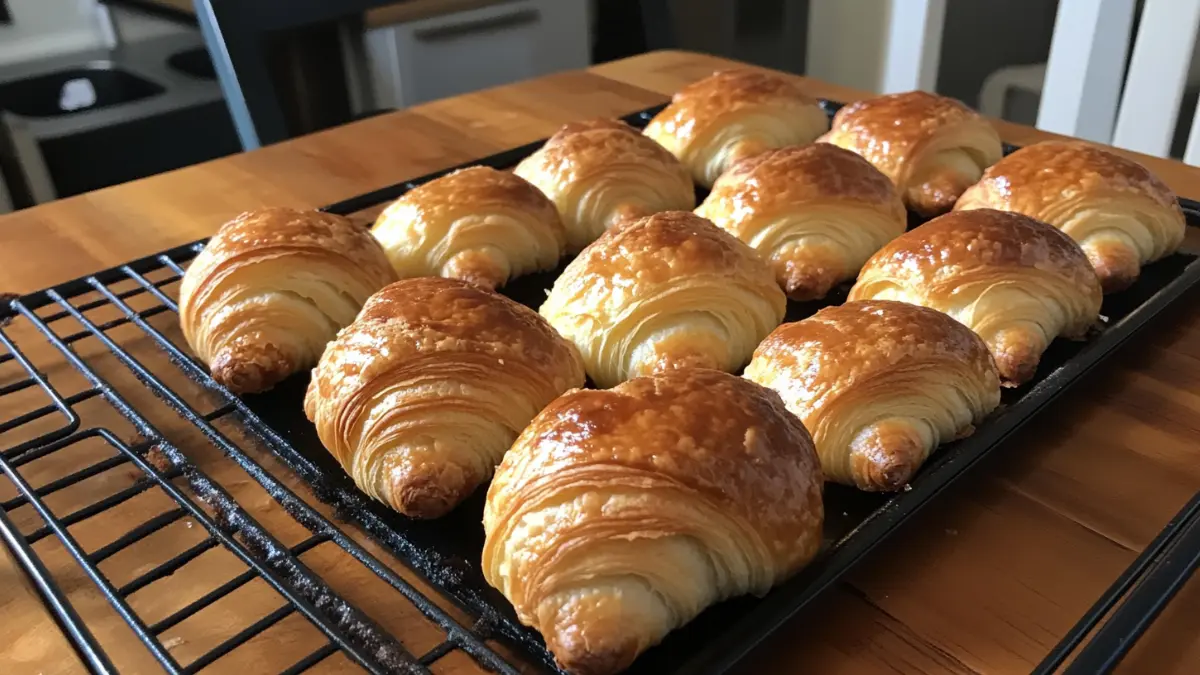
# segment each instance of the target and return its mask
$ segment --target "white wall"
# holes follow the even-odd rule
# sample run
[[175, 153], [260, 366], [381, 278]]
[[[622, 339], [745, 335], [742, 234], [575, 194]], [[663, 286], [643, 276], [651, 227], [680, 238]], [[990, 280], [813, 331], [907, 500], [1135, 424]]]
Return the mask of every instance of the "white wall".
[[806, 74], [815, 78], [845, 86], [876, 92], [882, 89], [884, 51], [887, 46], [887, 32], [891, 0], [810, 0], [808, 40], [805, 67]]
[[14, 23], [10, 25], [0, 25], [0, 65], [39, 58], [45, 56], [89, 49], [103, 46], [104, 41], [97, 14], [95, 0], [9, 0], [8, 4]]
[[[13, 25], [0, 25], [0, 65], [34, 60], [48, 56], [82, 51], [104, 47], [106, 32], [102, 24], [96, 0], [9, 0], [9, 5], [14, 21]], [[195, 27], [141, 12], [113, 6], [110, 11], [118, 35], [124, 43], [198, 31]]]

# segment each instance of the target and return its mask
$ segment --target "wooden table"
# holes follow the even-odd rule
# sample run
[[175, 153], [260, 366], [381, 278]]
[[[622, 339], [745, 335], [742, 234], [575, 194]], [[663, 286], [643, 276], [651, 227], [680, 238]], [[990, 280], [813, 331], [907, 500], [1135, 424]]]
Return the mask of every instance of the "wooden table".
[[[1200, 319], [1194, 295], [1013, 440], [996, 456], [925, 510], [836, 589], [756, 651], [741, 672], [888, 673], [1027, 673], [1200, 486]], [[314, 207], [547, 136], [564, 122], [599, 115], [618, 115], [661, 102], [668, 93], [730, 62], [690, 53], [661, 52], [440, 101], [245, 154], [61, 201], [0, 218], [0, 291], [25, 292], [210, 234], [222, 221], [246, 209], [269, 205]], [[0, 672], [77, 672], [79, 666], [7, 560], [0, 563]], [[1194, 673], [1200, 660], [1200, 583], [1191, 583], [1121, 666], [1128, 673]], [[292, 662], [313, 644], [301, 628], [281, 630], [245, 658], [251, 673]], [[401, 610], [377, 606], [376, 596], [343, 582], [351, 598], [406, 640], [425, 640]], [[1169, 161], [1139, 157], [1183, 196], [1200, 197], [1200, 170]], [[247, 624], [263, 615], [261, 606], [249, 600], [227, 606], [208, 626]], [[1022, 144], [1048, 136], [1029, 128], [997, 123], [1007, 141]], [[853, 100], [859, 93], [809, 80], [812, 95]], [[153, 666], [134, 643], [119, 659], [136, 673]], [[205, 638], [201, 629], [171, 646], [181, 657]], [[262, 497], [250, 502], [257, 518], [271, 519], [278, 510]], [[439, 664], [439, 672], [474, 672], [466, 657]], [[116, 641], [118, 627], [102, 631]]]

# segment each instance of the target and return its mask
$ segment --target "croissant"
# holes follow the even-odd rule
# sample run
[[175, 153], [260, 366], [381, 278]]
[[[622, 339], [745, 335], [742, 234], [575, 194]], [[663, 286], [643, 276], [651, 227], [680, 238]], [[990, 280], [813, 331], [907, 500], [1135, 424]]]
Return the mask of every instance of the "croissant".
[[782, 321], [786, 307], [786, 297], [776, 284], [771, 270], [749, 247], [691, 212], [664, 212], [610, 230], [572, 261], [556, 281], [539, 312], [565, 337], [579, 347], [589, 376], [598, 387], [610, 387], [628, 378], [681, 367], [701, 367], [732, 371], [744, 365], [760, 340]]
[[513, 440], [539, 410], [565, 390], [583, 385], [585, 378], [579, 354], [532, 310], [497, 294], [461, 281], [434, 277], [403, 280], [387, 286], [368, 300], [357, 319], [330, 344], [313, 373], [304, 404], [308, 419], [313, 422], [321, 441], [365, 493], [410, 517], [432, 518], [444, 515], [487, 479]]
[[977, 424], [1000, 404], [1000, 385], [997, 371], [985, 342], [968, 328], [945, 314], [926, 308], [894, 301], [866, 300], [825, 308], [805, 320], [780, 326], [758, 347], [744, 377], [777, 391], [787, 406], [812, 434], [826, 479], [871, 491], [893, 491], [905, 486], [939, 443], [969, 435]]
[[915, 91], [876, 97], [847, 105], [834, 116], [831, 130], [819, 139], [860, 154], [891, 179], [898, 188], [907, 207], [923, 216], [934, 216], [950, 210], [961, 193], [980, 178], [984, 170], [1002, 157], [1001, 140], [992, 125], [976, 112], [954, 100], [925, 92]]
[[757, 250], [772, 266], [778, 283], [793, 300], [811, 300], [824, 297], [834, 285], [854, 278], [864, 262], [878, 249], [907, 229], [907, 213], [891, 181], [860, 156], [832, 145], [820, 143], [807, 146], [782, 148], [742, 160], [717, 179], [710, 194], [695, 211]]
[[513, 174], [481, 166], [456, 171], [415, 188], [387, 207], [377, 220], [372, 231], [382, 245], [399, 277], [440, 276], [465, 280], [488, 289], [498, 288], [513, 278], [533, 272], [554, 269], [564, 252], [566, 241], [564, 228], [554, 204], [534, 186]]
[[628, 125], [616, 120], [601, 119], [565, 125], [540, 149], [518, 164], [514, 173], [535, 185], [555, 203], [565, 226], [569, 252], [577, 252], [618, 222], [668, 210], [692, 209], [695, 205], [695, 190], [687, 170], [675, 157]]
[[195, 354], [209, 366], [214, 379], [236, 393], [261, 392], [290, 375], [313, 366], [339, 328], [350, 323], [368, 296], [396, 278], [381, 247], [366, 230], [337, 215], [281, 208], [271, 208], [245, 213], [222, 226], [185, 273], [181, 286], [179, 310], [182, 333]]
[[823, 521], [822, 476], [809, 434], [772, 391], [733, 375], [694, 368], [630, 380], [610, 390], [578, 390], [556, 399], [531, 422], [505, 457], [488, 492], [484, 512], [485, 541], [481, 563], [486, 580], [510, 600], [522, 622], [539, 630], [561, 667], [578, 675], [608, 675], [628, 667], [640, 653], [717, 601], [749, 593], [761, 595], [809, 562], [820, 548]]
[[1033, 377], [1043, 352], [1055, 337], [1082, 338], [1098, 317], [1102, 296], [1098, 278], [1078, 245], [1059, 230], [1023, 215], [987, 209], [954, 212], [938, 217], [890, 242], [866, 263], [849, 295], [850, 300], [899, 300], [945, 312], [979, 334], [992, 352], [1004, 385], [1018, 386]]
[[643, 133], [666, 148], [688, 166], [696, 183], [709, 187], [730, 166], [737, 161], [774, 148], [810, 143], [829, 128], [829, 119], [816, 100], [805, 94], [794, 78], [778, 73], [748, 69], [732, 69], [717, 72], [684, 88], [673, 96], [671, 103], [650, 121]]
[[1084, 142], [1048, 141], [1021, 148], [987, 170], [980, 181], [962, 194], [954, 209], [992, 208], [1020, 213], [1056, 226], [1078, 242], [1096, 270], [1106, 293], [1131, 286], [1139, 275], [1140, 266], [1176, 252], [1185, 237], [1186, 220], [1173, 192], [1146, 168], [1129, 159]]

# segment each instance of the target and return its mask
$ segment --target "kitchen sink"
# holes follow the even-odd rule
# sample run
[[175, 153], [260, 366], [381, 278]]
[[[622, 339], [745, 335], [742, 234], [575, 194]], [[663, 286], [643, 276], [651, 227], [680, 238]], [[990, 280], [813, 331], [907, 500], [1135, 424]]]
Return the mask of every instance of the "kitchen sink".
[[50, 118], [140, 101], [162, 94], [166, 91], [163, 86], [115, 66], [108, 62], [94, 62], [85, 65], [0, 83], [0, 108], [27, 118]]

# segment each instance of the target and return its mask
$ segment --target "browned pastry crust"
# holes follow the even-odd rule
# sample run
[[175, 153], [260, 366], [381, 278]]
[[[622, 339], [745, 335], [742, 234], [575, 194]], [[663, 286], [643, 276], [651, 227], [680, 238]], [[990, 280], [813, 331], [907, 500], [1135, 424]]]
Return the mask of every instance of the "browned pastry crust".
[[487, 167], [477, 166], [456, 171], [415, 188], [390, 205], [379, 217], [372, 231], [387, 253], [392, 265], [400, 277], [437, 276], [462, 279], [491, 290], [518, 276], [554, 268], [566, 249], [565, 231], [555, 205], [534, 186], [514, 174]]
[[676, 368], [703, 367], [732, 371], [746, 363], [758, 343], [782, 320], [787, 302], [769, 267], [746, 245], [691, 212], [663, 212], [608, 231], [570, 263], [556, 281], [540, 312], [558, 331], [580, 349], [589, 374], [598, 387], [611, 387], [628, 378]]
[[314, 371], [304, 406], [323, 443], [364, 492], [408, 516], [432, 519], [449, 511], [488, 478], [511, 442], [540, 409], [564, 391], [584, 384], [584, 371], [577, 352], [532, 310], [497, 294], [454, 279], [420, 278], [394, 282], [369, 299], [356, 320], [331, 343]]
[[965, 436], [1000, 403], [1000, 381], [986, 343], [967, 327], [943, 313], [915, 305], [885, 300], [866, 300], [825, 308], [805, 320], [779, 326], [758, 348], [744, 376], [775, 390], [812, 433], [826, 479], [872, 491], [892, 491], [902, 488], [939, 444]]
[[193, 351], [210, 367], [213, 378], [237, 394], [267, 390], [292, 373], [311, 367], [339, 328], [350, 323], [368, 296], [396, 278], [381, 248], [368, 232], [345, 218], [331, 214], [285, 208], [270, 208], [246, 213], [223, 225], [188, 269], [180, 287], [180, 319], [182, 331]]
[[567, 124], [544, 145], [515, 168], [515, 174], [535, 185], [556, 205], [566, 229], [568, 251], [578, 251], [617, 223], [668, 210], [689, 209], [695, 207], [695, 191], [687, 170], [673, 155], [623, 122], [607, 118]]
[[543, 410], [523, 432], [504, 459], [489, 490], [484, 513], [485, 543], [482, 562], [485, 578], [511, 601], [521, 621], [540, 631], [560, 665], [576, 675], [607, 675], [627, 668], [640, 653], [717, 601], [748, 593], [761, 594], [805, 565], [819, 550], [823, 518], [821, 471], [808, 433], [774, 392], [738, 377], [707, 369], [691, 369], [634, 379], [607, 391], [581, 390], [565, 394]]
[[924, 216], [933, 216], [950, 210], [961, 193], [981, 176], [984, 170], [1003, 156], [1000, 137], [990, 123], [974, 111], [955, 100], [925, 92], [913, 92], [885, 95], [848, 104], [835, 115], [831, 130], [819, 139], [860, 154], [893, 180], [909, 208]]
[[804, 93], [795, 78], [781, 73], [745, 68], [717, 72], [684, 88], [674, 95], [670, 104], [650, 121], [643, 133], [665, 147], [690, 168], [694, 181], [709, 187], [734, 162], [774, 148], [809, 143], [828, 129], [828, 118], [816, 100]]
[[1146, 168], [1134, 161], [1091, 144], [1077, 141], [1044, 141], [1016, 151], [987, 170], [980, 181], [965, 192], [956, 205], [956, 209], [992, 208], [1020, 213], [1060, 228], [1079, 243], [1096, 270], [1106, 292], [1121, 290], [1136, 281], [1142, 265], [1174, 253], [1183, 241], [1187, 224], [1173, 192]]
[[907, 218], [903, 204], [891, 181], [860, 156], [827, 143], [771, 150], [737, 163], [717, 180], [709, 196], [695, 211], [753, 247], [771, 264], [779, 284], [792, 299], [809, 300], [824, 297], [834, 285], [854, 278], [863, 263], [880, 247], [906, 230]]
[[1082, 338], [1097, 319], [1102, 297], [1099, 281], [1079, 246], [1061, 231], [1020, 214], [986, 209], [953, 212], [937, 218], [895, 239], [867, 262], [849, 296], [850, 300], [891, 299], [929, 307], [947, 313], [978, 333], [990, 347], [1005, 384], [1018, 385], [1032, 378], [1043, 351], [1055, 337]]

